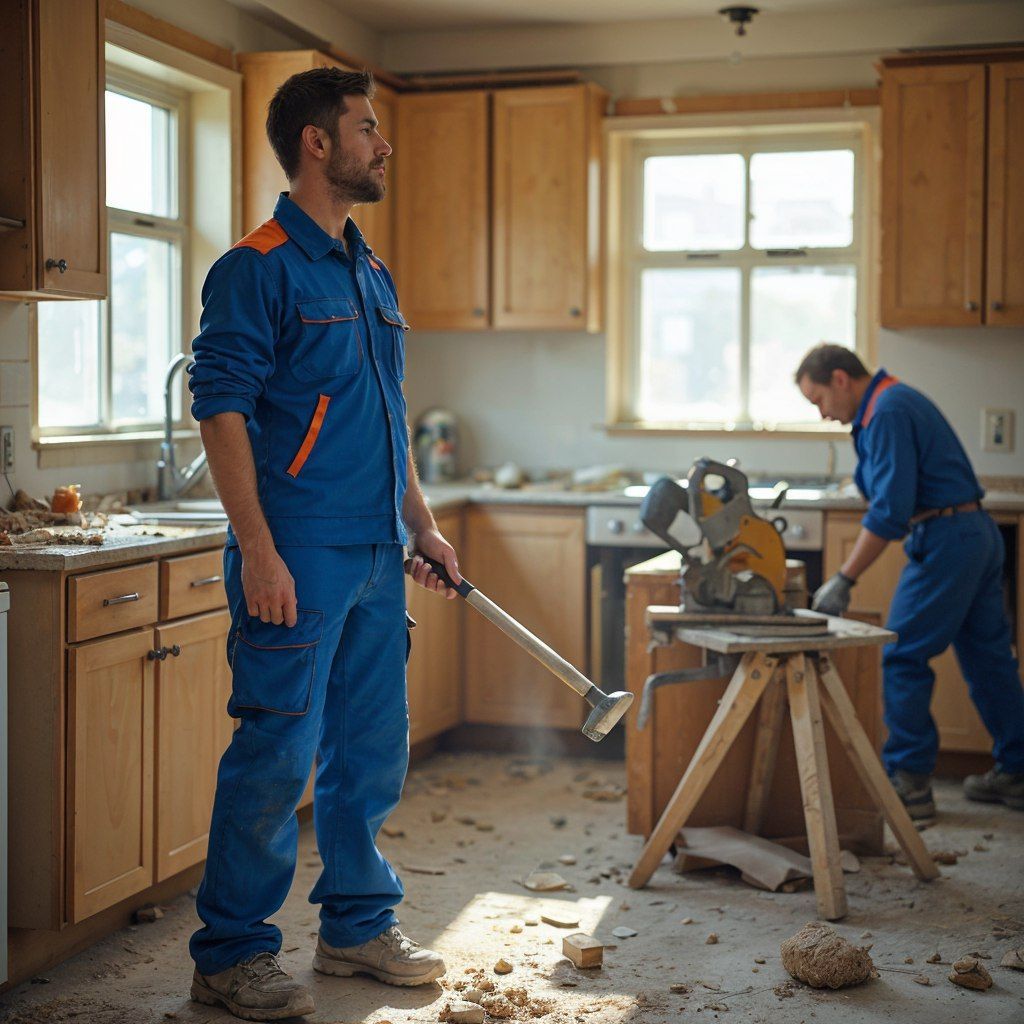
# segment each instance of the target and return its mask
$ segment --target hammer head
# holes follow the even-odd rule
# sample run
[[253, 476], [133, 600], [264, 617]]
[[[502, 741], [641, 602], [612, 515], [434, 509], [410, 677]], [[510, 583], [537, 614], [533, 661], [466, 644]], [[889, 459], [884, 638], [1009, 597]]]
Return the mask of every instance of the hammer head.
[[625, 714], [633, 702], [634, 694], [624, 691], [618, 691], [607, 695], [594, 706], [582, 729], [583, 734], [593, 741], [598, 742], [602, 740]]

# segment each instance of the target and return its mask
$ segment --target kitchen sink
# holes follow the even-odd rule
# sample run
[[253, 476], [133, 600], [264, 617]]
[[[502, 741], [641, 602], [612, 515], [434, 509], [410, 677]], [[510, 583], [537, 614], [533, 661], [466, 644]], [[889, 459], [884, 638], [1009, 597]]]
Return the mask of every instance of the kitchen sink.
[[227, 522], [227, 516], [219, 499], [183, 499], [138, 506], [131, 511], [131, 515], [140, 522], [188, 525], [219, 525]]

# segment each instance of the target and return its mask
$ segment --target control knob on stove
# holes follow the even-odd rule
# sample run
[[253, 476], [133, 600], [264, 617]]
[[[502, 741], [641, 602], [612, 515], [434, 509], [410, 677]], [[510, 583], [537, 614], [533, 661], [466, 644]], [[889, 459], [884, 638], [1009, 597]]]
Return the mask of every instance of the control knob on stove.
[[621, 535], [624, 531], [624, 524], [622, 520], [613, 518], [607, 522], [607, 528], [610, 533], [616, 535]]

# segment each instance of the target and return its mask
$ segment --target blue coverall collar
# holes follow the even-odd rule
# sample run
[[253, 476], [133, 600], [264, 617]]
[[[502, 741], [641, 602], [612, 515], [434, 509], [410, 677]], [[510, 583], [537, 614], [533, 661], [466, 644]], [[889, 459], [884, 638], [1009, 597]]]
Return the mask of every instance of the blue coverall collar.
[[852, 429], [860, 429], [864, 415], [870, 403], [872, 396], [882, 381], [889, 376], [887, 371], [884, 367], [879, 369], [873, 377], [861, 400], [852, 424]]
[[[318, 260], [336, 248], [344, 254], [344, 250], [340, 242], [325, 231], [303, 210], [292, 200], [287, 192], [281, 192], [275, 206], [274, 217], [281, 225], [290, 238], [298, 244], [311, 260]], [[350, 216], [345, 225], [344, 236], [350, 253], [354, 257], [367, 246], [361, 233]]]

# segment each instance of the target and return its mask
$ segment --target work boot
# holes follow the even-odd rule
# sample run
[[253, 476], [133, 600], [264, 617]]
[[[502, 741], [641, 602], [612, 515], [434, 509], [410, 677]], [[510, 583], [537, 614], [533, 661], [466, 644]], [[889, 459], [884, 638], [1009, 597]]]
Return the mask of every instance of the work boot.
[[967, 798], [976, 801], [995, 803], [1002, 803], [1016, 810], [1024, 810], [1024, 773], [1012, 773], [993, 768], [984, 774], [967, 776], [963, 783], [963, 791]]
[[425, 948], [402, 934], [397, 926], [392, 926], [375, 938], [359, 946], [342, 948], [333, 947], [320, 936], [313, 960], [313, 968], [321, 973], [339, 976], [350, 976], [356, 973], [368, 974], [386, 983], [398, 986], [415, 986], [434, 981], [445, 973], [445, 963], [438, 953]]
[[934, 817], [936, 813], [931, 784], [931, 775], [912, 773], [897, 769], [890, 775], [890, 780], [897, 794], [905, 806], [911, 819], [920, 820]]
[[272, 1021], [314, 1013], [315, 1007], [311, 993], [282, 970], [274, 953], [262, 952], [216, 975], [203, 975], [196, 969], [191, 988], [191, 998], [200, 1003], [213, 1006], [220, 1005], [237, 1017], [252, 1021]]

